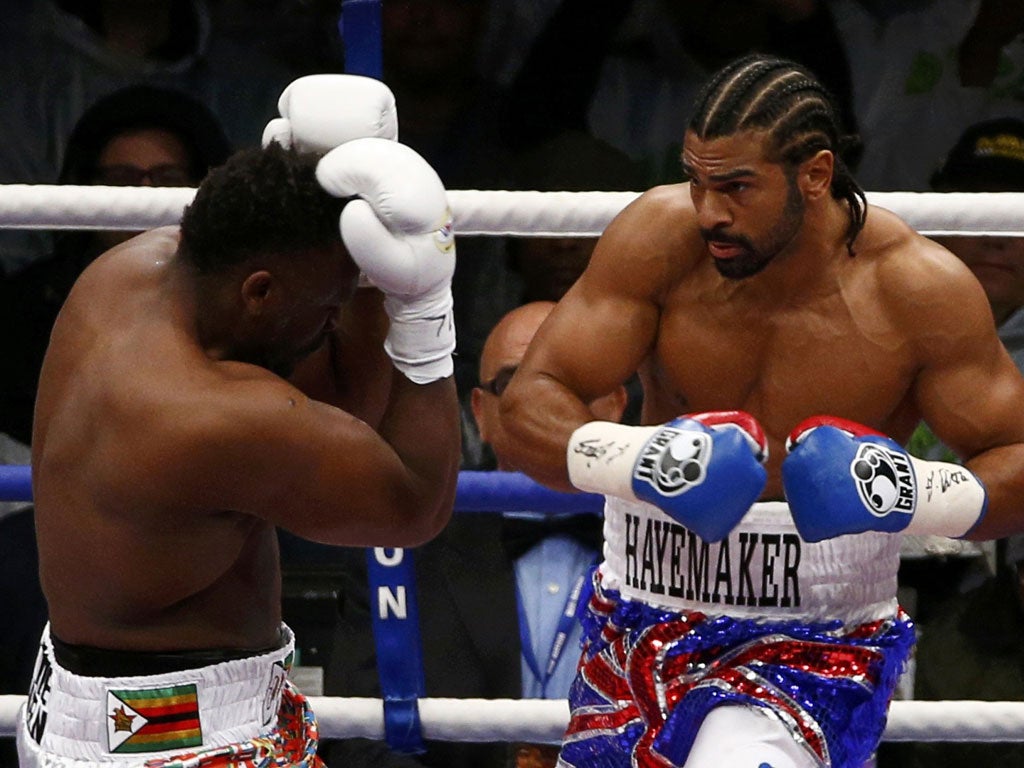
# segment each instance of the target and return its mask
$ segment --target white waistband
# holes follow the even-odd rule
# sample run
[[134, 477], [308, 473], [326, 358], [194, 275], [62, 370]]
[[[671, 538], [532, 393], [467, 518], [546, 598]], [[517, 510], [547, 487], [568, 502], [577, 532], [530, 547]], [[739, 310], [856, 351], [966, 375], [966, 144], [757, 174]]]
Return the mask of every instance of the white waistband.
[[40, 752], [56, 759], [54, 764], [68, 764], [72, 761], [107, 764], [140, 764], [149, 758], [231, 744], [271, 733], [276, 726], [282, 690], [294, 649], [294, 634], [282, 624], [282, 646], [274, 651], [252, 657], [172, 673], [112, 678], [88, 677], [75, 674], [56, 664], [48, 626], [44, 629], [32, 686], [19, 723], [18, 741], [29, 740], [38, 745]]
[[844, 536], [812, 544], [798, 537], [788, 506], [781, 502], [756, 503], [729, 536], [720, 543], [708, 544], [650, 504], [627, 501], [606, 496], [604, 532], [604, 562], [600, 565], [603, 586], [620, 591], [622, 597], [678, 612], [693, 612], [777, 621], [793, 620], [808, 621], [840, 620], [845, 624], [858, 624], [893, 616], [897, 608], [896, 591], [901, 535], [872, 533]]

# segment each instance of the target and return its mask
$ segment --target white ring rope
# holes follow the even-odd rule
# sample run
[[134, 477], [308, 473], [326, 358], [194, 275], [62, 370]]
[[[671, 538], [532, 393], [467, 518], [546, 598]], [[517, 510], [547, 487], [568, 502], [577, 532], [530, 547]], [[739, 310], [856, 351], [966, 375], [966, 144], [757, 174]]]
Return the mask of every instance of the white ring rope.
[[[178, 222], [182, 210], [195, 194], [194, 188], [113, 187], [61, 185], [14, 185], [0, 185], [0, 229], [118, 229], [141, 230]], [[552, 192], [455, 190], [448, 192], [454, 215], [456, 232], [461, 235], [522, 236], [597, 236], [620, 210], [637, 197], [639, 192]], [[1024, 193], [949, 193], [868, 192], [868, 201], [897, 213], [915, 229], [926, 235], [961, 234], [1024, 236]]]
[[[425, 739], [464, 742], [519, 741], [538, 743], [560, 743], [569, 719], [568, 703], [564, 700], [540, 700], [423, 698], [418, 702]], [[917, 741], [1024, 742], [1024, 702], [948, 701], [898, 701], [892, 702], [883, 741]], [[380, 740], [384, 739], [383, 704], [380, 700], [322, 697], [310, 697], [311, 704], [318, 718], [322, 737], [361, 737]]]
[[[570, 717], [566, 700], [532, 700], [424, 698], [418, 701], [424, 739], [457, 742], [506, 742], [559, 743]], [[1024, 702], [950, 701], [895, 701], [891, 705], [883, 741], [946, 742], [1024, 742]], [[318, 719], [321, 739], [358, 737], [384, 741], [383, 703], [380, 699], [361, 698], [309, 697]], [[25, 697], [3, 694], [0, 698], [0, 737], [14, 737], [17, 712]]]

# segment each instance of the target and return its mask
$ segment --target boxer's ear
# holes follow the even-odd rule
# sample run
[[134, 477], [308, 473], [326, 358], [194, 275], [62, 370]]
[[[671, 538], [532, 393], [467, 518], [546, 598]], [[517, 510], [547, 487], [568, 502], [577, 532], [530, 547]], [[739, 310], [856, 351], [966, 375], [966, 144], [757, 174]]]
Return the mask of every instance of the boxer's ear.
[[835, 157], [832, 151], [823, 149], [819, 151], [799, 165], [797, 173], [796, 182], [805, 200], [817, 199], [831, 195], [831, 187], [834, 171]]

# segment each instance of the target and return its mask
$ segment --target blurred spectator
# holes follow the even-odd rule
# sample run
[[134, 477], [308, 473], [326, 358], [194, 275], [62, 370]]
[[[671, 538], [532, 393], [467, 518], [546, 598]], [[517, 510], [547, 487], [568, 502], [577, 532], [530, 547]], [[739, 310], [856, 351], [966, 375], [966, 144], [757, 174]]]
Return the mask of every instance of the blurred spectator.
[[[439, 537], [414, 551], [427, 696], [470, 698], [565, 698], [575, 673], [580, 633], [577, 612], [587, 599], [580, 580], [596, 562], [601, 548], [601, 517], [589, 514], [550, 517], [521, 511], [504, 515], [457, 513]], [[465, 768], [537, 768], [554, 765], [558, 748], [519, 744], [476, 745], [427, 742], [428, 752], [416, 758], [391, 754], [385, 744], [363, 740], [346, 740], [330, 744], [323, 753], [329, 764], [348, 768], [421, 765]], [[497, 413], [498, 400], [538, 328], [554, 306], [553, 302], [535, 302], [513, 309], [495, 326], [482, 351], [479, 386], [473, 389], [472, 409], [485, 441], [501, 428]], [[368, 610], [365, 571], [353, 560], [354, 581], [339, 600], [340, 619], [324, 693], [339, 696], [380, 696]], [[625, 403], [625, 391], [621, 389], [590, 404], [596, 418], [619, 420]], [[515, 470], [498, 457], [498, 469]]]
[[[515, 156], [514, 165], [516, 175], [511, 188], [547, 192], [624, 191], [642, 192], [645, 188], [641, 168], [624, 153], [605, 142], [579, 130], [566, 130]], [[558, 301], [571, 286], [587, 266], [597, 238], [561, 237], [512, 238], [509, 245], [510, 267], [522, 282], [521, 303], [536, 301]]]
[[1024, 117], [1024, 5], [1018, 0], [907, 0], [891, 3], [878, 0], [830, 0], [853, 75], [854, 104], [865, 149], [857, 176], [868, 191], [927, 191], [935, 159], [951, 147], [969, 125], [994, 117]]
[[[449, 188], [468, 188], [462, 184], [453, 187], [462, 177], [468, 179], [502, 177], [508, 170], [486, 161], [497, 138], [497, 117], [493, 112], [503, 95], [481, 76], [478, 60], [488, 3], [470, 0], [389, 0], [381, 9], [384, 80], [394, 92], [399, 111], [400, 139], [430, 160]], [[482, 140], [484, 145], [473, 145]]]
[[[998, 118], [971, 125], [960, 137], [945, 156], [942, 165], [931, 176], [932, 189], [939, 192], [1024, 192], [1024, 120], [1013, 118]], [[990, 301], [1000, 338], [1018, 367], [1024, 372], [1024, 238], [1014, 237], [965, 235], [934, 238], [964, 261], [981, 283]], [[921, 584], [920, 597], [930, 597], [914, 613], [920, 625], [925, 625], [932, 612], [930, 603], [947, 597], [961, 586], [962, 580], [969, 574], [974, 583], [995, 571], [994, 546], [937, 537], [906, 537], [904, 549], [904, 562], [919, 558], [922, 562], [904, 567], [904, 580]], [[908, 446], [915, 455], [934, 460], [957, 460], [953, 452], [939, 441], [923, 423], [915, 432]], [[978, 558], [988, 554], [988, 562]]]
[[[1017, 118], [998, 118], [973, 125], [962, 135], [947, 156], [943, 165], [932, 178], [932, 187], [939, 192], [1024, 192], [1024, 116]], [[1024, 239], [1019, 237], [989, 237], [949, 236], [936, 239], [961, 258], [981, 282], [992, 306], [1000, 337], [1019, 368], [1024, 369]]]
[[[906, 536], [901, 554], [900, 582], [902, 602], [914, 613], [919, 636], [912, 675], [908, 685], [914, 699], [946, 699], [1023, 700], [1020, 633], [1024, 625], [1020, 599], [1020, 577], [1024, 563], [1024, 537], [982, 543], [931, 536]], [[974, 124], [961, 135], [930, 180], [937, 192], [1024, 192], [1024, 119], [1000, 118]], [[935, 237], [962, 259], [979, 280], [987, 293], [1002, 342], [1020, 369], [1024, 370], [1024, 238], [971, 236]], [[880, 751], [880, 768], [892, 765], [941, 767], [1020, 764], [1024, 759], [1024, 745], [967, 744], [885, 744]], [[924, 458], [957, 461], [956, 455], [921, 424], [907, 445], [911, 452]]]
[[344, 55], [339, 26], [342, 4], [337, 0], [209, 0], [213, 27], [219, 37], [250, 49], [278, 62], [290, 70], [301, 74], [344, 72]]
[[[625, 154], [605, 142], [579, 130], [566, 130], [514, 156], [511, 162], [514, 173], [507, 188], [515, 190], [547, 192], [622, 191], [642, 191], [643, 177], [640, 167]], [[507, 268], [503, 268], [505, 284], [500, 299], [505, 309], [536, 301], [558, 301], [588, 266], [597, 238], [569, 237], [515, 237], [507, 240]], [[473, 457], [468, 465], [476, 469], [493, 469], [496, 461], [488, 446], [480, 440], [476, 421], [468, 417], [471, 388], [464, 387], [460, 392], [464, 415], [463, 456]], [[630, 400], [624, 420], [632, 424], [639, 417], [640, 389], [638, 381], [632, 381], [629, 388]]]
[[[932, 189], [937, 192], [1024, 192], [1024, 118], [1002, 117], [976, 123], [963, 132], [944, 159], [943, 164], [930, 178]], [[1001, 340], [1018, 367], [1024, 371], [1024, 238], [1008, 236], [988, 236], [958, 235], [933, 238], [961, 258], [980, 281], [989, 299]], [[929, 443], [919, 443], [919, 449], [934, 453], [936, 449]], [[919, 430], [921, 438], [927, 439], [927, 433]], [[940, 445], [938, 451], [949, 451]]]
[[484, 38], [483, 53], [481, 57], [481, 68], [487, 77], [506, 88], [512, 83], [539, 32], [543, 29], [562, 0], [533, 0], [526, 2], [515, 0], [488, 0], [489, 9]]
[[[230, 152], [228, 141], [214, 115], [196, 99], [176, 90], [142, 85], [125, 88], [106, 96], [87, 109], [70, 134], [58, 183], [84, 185], [97, 184], [139, 186], [197, 186], [209, 168], [223, 163]], [[31, 424], [38, 376], [53, 323], [75, 280], [90, 262], [103, 251], [135, 234], [121, 231], [63, 231], [56, 236], [53, 253], [0, 282], [0, 325], [3, 329], [4, 376], [0, 380], [0, 430], [27, 445], [31, 439]]]
[[[520, 662], [523, 698], [565, 698], [575, 675], [576, 663], [571, 654], [580, 648], [581, 629], [578, 618], [588, 596], [584, 587], [591, 569], [596, 565], [602, 548], [601, 519], [595, 515], [549, 516], [526, 512], [506, 512], [502, 524], [501, 540], [515, 573], [517, 612], [519, 616]], [[537, 330], [554, 307], [554, 302], [534, 301], [511, 311], [496, 325], [485, 345], [480, 367], [480, 384], [472, 392], [472, 410], [484, 443], [491, 446], [493, 435], [502, 428], [498, 410], [500, 396], [515, 372]], [[517, 768], [553, 768], [558, 756], [558, 746], [521, 744], [512, 746]], [[622, 386], [613, 393], [589, 403], [595, 418], [619, 422], [626, 406], [626, 391]], [[496, 467], [504, 472], [517, 470], [498, 454]]]
[[851, 102], [850, 71], [827, 3], [822, 0], [632, 0], [616, 3], [592, 3], [585, 0], [563, 0], [531, 47], [512, 85], [507, 120], [512, 140], [529, 145], [565, 128], [584, 129], [644, 163], [648, 185], [679, 180], [680, 125], [685, 125], [696, 93], [709, 74], [739, 54], [757, 50], [776, 54], [798, 61], [817, 74], [836, 96], [849, 133], [856, 129]]
[[[0, 26], [0, 70], [18, 75], [6, 78], [0, 93], [0, 132], [5, 138], [0, 150], [0, 183], [55, 184], [64, 157], [65, 143], [75, 123], [90, 104], [119, 88], [144, 83], [176, 88], [192, 95], [215, 114], [234, 147], [258, 143], [263, 125], [277, 113], [276, 101], [284, 87], [300, 74], [242, 40], [224, 37], [212, 23], [207, 0], [146, 0], [142, 2], [108, 2], [104, 0], [34, 0], [5, 6], [5, 23]], [[23, 230], [0, 230], [0, 267], [10, 275], [49, 252], [52, 246], [44, 235]]]

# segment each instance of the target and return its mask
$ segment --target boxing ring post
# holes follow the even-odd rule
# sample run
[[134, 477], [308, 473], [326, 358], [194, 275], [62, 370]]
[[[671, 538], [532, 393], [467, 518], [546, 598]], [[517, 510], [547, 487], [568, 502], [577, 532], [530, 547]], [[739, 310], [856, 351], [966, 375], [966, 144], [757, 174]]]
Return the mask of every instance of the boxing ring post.
[[[182, 210], [196, 192], [189, 188], [86, 187], [37, 185], [0, 185], [0, 228], [43, 229], [107, 229], [140, 230], [177, 223]], [[636, 192], [529, 192], [458, 190], [449, 192], [457, 234], [512, 237], [597, 236], [617, 213], [640, 194]], [[469, 742], [510, 741], [559, 742], [569, 718], [565, 700], [464, 700], [421, 697], [416, 702], [424, 739]], [[1024, 193], [921, 193], [891, 192], [867, 194], [870, 203], [891, 210], [924, 235], [994, 235], [1024, 237], [1021, 212], [1024, 208]], [[1024, 702], [940, 701], [894, 701], [883, 738], [888, 741], [1024, 742]], [[524, 476], [498, 472], [464, 472], [460, 474], [455, 511], [498, 512], [525, 508], [547, 513], [600, 511], [602, 498], [587, 494], [559, 494], [534, 483]], [[386, 737], [385, 702], [376, 699], [311, 697], [323, 738], [361, 737], [382, 740]], [[26, 466], [0, 466], [0, 500], [31, 501], [31, 474]], [[3, 694], [0, 698], [0, 737], [13, 737], [17, 712], [26, 697]]]
[[[425, 752], [418, 702], [425, 696], [425, 676], [414, 563], [416, 555], [414, 549], [373, 547], [366, 550], [366, 562], [372, 632], [376, 649], [376, 663], [383, 704], [384, 738], [392, 750], [405, 754], [421, 754]], [[382, 14], [381, 0], [342, 0], [339, 26], [344, 45], [345, 73], [383, 80]]]
[[341, 0], [341, 15], [338, 23], [340, 35], [343, 42], [346, 73], [363, 75], [377, 79], [382, 79], [383, 68], [381, 6], [381, 0]]

